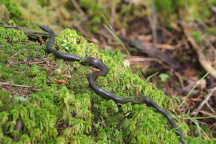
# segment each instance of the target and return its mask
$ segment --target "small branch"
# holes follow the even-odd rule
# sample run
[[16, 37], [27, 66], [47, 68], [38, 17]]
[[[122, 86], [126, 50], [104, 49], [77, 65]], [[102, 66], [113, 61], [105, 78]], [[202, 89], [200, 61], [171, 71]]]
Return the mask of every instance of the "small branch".
[[179, 15], [181, 19], [180, 24], [183, 29], [185, 35], [188, 40], [192, 46], [192, 47], [197, 54], [199, 62], [204, 69], [208, 72], [215, 78], [216, 78], [216, 70], [212, 67], [211, 63], [206, 57], [200, 46], [196, 43], [195, 39], [191, 36], [191, 31], [189, 26], [183, 21], [184, 15], [183, 11], [181, 10], [179, 10]]
[[216, 113], [214, 109], [211, 107], [209, 103], [206, 103], [207, 107], [214, 113]]
[[113, 1], [110, 3], [112, 4], [111, 13], [110, 23], [113, 27], [115, 21], [116, 13], [116, 3], [117, 2]]
[[7, 82], [0, 82], [0, 87], [2, 85], [6, 85], [11, 86], [18, 87], [31, 88], [32, 86], [21, 85], [9, 83]]
[[209, 93], [205, 98], [200, 104], [197, 109], [193, 112], [192, 113], [193, 116], [196, 116], [198, 114], [205, 104], [209, 105], [207, 104], [209, 100], [213, 94], [216, 90], [216, 87], [215, 87], [211, 89]]
[[71, 1], [75, 8], [79, 11], [82, 16], [86, 15], [85, 14], [82, 9], [81, 9], [79, 5], [76, 1], [77, 0], [71, 0]]
[[152, 28], [153, 42], [153, 47], [156, 48], [157, 40], [157, 16], [155, 10], [155, 0], [152, 0]]
[[[211, 118], [216, 119], [216, 117], [215, 113], [210, 113], [206, 111], [202, 110], [199, 112], [203, 114], [201, 115], [204, 115], [203, 119], [210, 118], [208, 119], [213, 119]], [[216, 124], [216, 123], [215, 122], [215, 124]]]
[[156, 58], [169, 65], [171, 68], [176, 69], [180, 68], [180, 64], [174, 60], [170, 58], [169, 57], [169, 56], [164, 53], [163, 53], [158, 49], [154, 47], [153, 46], [153, 45], [148, 43], [145, 41], [140, 41], [139, 39], [135, 40], [130, 40], [129, 38], [121, 36], [119, 36], [120, 39], [125, 43], [126, 43], [129, 49], [129, 51], [134, 51], [138, 53], [145, 53], [150, 56], [154, 58]]

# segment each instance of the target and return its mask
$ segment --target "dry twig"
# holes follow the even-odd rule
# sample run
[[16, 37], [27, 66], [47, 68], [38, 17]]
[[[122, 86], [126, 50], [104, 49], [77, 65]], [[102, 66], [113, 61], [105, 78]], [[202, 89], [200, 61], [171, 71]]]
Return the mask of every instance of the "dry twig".
[[145, 53], [152, 57], [156, 58], [169, 65], [171, 68], [176, 69], [180, 68], [180, 64], [174, 60], [170, 58], [169, 57], [167, 54], [163, 53], [159, 50], [158, 49], [153, 47], [153, 45], [148, 43], [145, 41], [140, 41], [139, 39], [135, 40], [132, 40], [126, 37], [120, 36], [119, 36], [121, 40], [127, 44], [129, 49], [129, 51], [135, 51], [141, 53]]
[[211, 97], [216, 90], [216, 87], [215, 87], [211, 89], [209, 93], [205, 98], [200, 104], [197, 109], [193, 112], [192, 113], [193, 116], [197, 116], [197, 115], [203, 107], [205, 104], [209, 107], [211, 107], [210, 109], [213, 110], [214, 114], [215, 112], [211, 106], [208, 104], [208, 102]]
[[183, 11], [179, 10], [179, 14], [181, 18], [182, 19], [180, 23], [183, 29], [184, 33], [188, 40], [191, 44], [193, 48], [196, 52], [198, 57], [198, 59], [202, 67], [208, 72], [215, 78], [216, 78], [216, 70], [212, 67], [211, 62], [207, 59], [202, 50], [200, 46], [199, 46], [191, 35], [190, 27], [183, 21], [183, 17], [184, 17]]
[[0, 87], [2, 85], [6, 85], [11, 86], [18, 87], [31, 88], [32, 86], [21, 85], [9, 83], [7, 82], [0, 82]]
[[76, 9], [80, 12], [81, 16], [84, 16], [85, 14], [83, 10], [81, 9], [79, 5], [76, 1], [77, 0], [71, 0], [72, 3]]
[[153, 0], [152, 3], [152, 28], [153, 42], [153, 48], [156, 48], [157, 40], [157, 18], [155, 10], [155, 0]]
[[131, 64], [136, 64], [138, 62], [150, 61], [154, 61], [160, 63], [161, 65], [161, 61], [160, 61], [156, 58], [147, 58], [138, 56], [135, 56], [131, 57], [127, 59], [130, 63]]

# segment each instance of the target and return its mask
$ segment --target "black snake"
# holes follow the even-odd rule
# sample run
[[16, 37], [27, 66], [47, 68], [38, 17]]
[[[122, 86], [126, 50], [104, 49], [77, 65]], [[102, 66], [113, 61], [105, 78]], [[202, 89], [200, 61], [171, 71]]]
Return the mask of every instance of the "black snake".
[[65, 60], [70, 61], [78, 61], [82, 64], [86, 65], [90, 65], [99, 69], [101, 70], [99, 71], [95, 71], [91, 73], [88, 77], [89, 84], [92, 89], [99, 95], [106, 99], [111, 99], [118, 103], [122, 104], [130, 102], [133, 104], [142, 104], [144, 103], [155, 108], [155, 109], [167, 118], [170, 123], [172, 127], [176, 129], [176, 133], [180, 136], [180, 140], [182, 144], [187, 144], [187, 143], [184, 138], [182, 131], [180, 129], [176, 124], [174, 120], [167, 111], [166, 111], [157, 105], [151, 98], [143, 96], [137, 98], [131, 99], [133, 98], [123, 98], [116, 96], [112, 93], [102, 89], [101, 88], [97, 86], [95, 82], [98, 76], [106, 76], [109, 70], [105, 64], [100, 60], [96, 58], [91, 57], [87, 57], [83, 59], [80, 57], [70, 54], [66, 53], [66, 54], [61, 53], [57, 50], [52, 48], [52, 45], [54, 41], [55, 37], [55, 33], [49, 28], [45, 26], [39, 26], [42, 30], [49, 33], [50, 37], [50, 38], [47, 44], [47, 51], [54, 54], [56, 56]]

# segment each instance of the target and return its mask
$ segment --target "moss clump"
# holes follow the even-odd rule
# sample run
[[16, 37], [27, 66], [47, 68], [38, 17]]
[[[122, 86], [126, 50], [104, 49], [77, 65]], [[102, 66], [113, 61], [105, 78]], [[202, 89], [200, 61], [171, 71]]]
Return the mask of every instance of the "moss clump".
[[11, 42], [19, 42], [25, 40], [27, 40], [28, 39], [26, 35], [25, 35], [23, 31], [19, 31], [14, 29], [10, 29], [6, 30], [4, 28], [0, 27], [0, 39], [4, 39]]
[[50, 0], [38, 0], [39, 4], [42, 6], [46, 6], [50, 4]]
[[7, 9], [9, 13], [9, 17], [16, 22], [21, 23], [22, 19], [23, 21], [23, 15], [24, 17], [23, 13], [17, 3], [12, 0], [1, 0], [0, 3], [0, 5], [5, 5], [5, 6]]
[[[131, 105], [130, 103], [122, 105], [118, 105], [111, 100], [106, 100], [97, 94], [88, 86], [87, 76], [91, 71], [91, 69], [76, 62], [71, 63], [56, 58], [52, 54], [45, 56], [45, 46], [27, 41], [23, 43], [16, 42], [8, 43], [8, 37], [1, 37], [0, 53], [8, 57], [8, 62], [0, 58], [0, 81], [16, 84], [30, 86], [32, 87], [26, 87], [2, 86], [0, 93], [0, 143], [8, 144], [15, 143], [14, 137], [18, 137], [17, 143], [55, 143], [59, 144], [68, 143], [99, 143], [146, 143], [160, 143], [173, 144], [180, 143], [179, 139], [174, 130], [169, 127], [169, 124], [165, 117], [158, 113], [152, 108], [145, 105]], [[109, 91], [113, 91], [117, 95], [121, 97], [136, 97], [142, 95], [152, 97], [157, 104], [170, 111], [172, 101], [160, 91], [148, 84], [142, 81], [137, 75], [132, 73], [129, 67], [125, 67], [119, 51], [112, 52], [100, 50], [96, 45], [89, 43], [85, 40], [73, 30], [66, 29], [56, 38], [55, 47], [59, 49], [63, 52], [68, 52], [83, 57], [90, 56], [99, 58], [103, 60], [110, 70], [109, 74], [105, 77], [99, 78], [97, 82], [99, 86]], [[187, 131], [187, 125], [183, 123], [179, 124], [185, 134]], [[17, 121], [21, 120], [22, 126], [20, 130], [16, 130]], [[187, 139], [194, 143], [198, 141], [188, 137]], [[214, 141], [209, 139], [208, 143]], [[60, 84], [59, 81], [65, 81]], [[204, 143], [208, 141], [202, 140]], [[15, 36], [20, 35], [16, 33]], [[124, 115], [129, 114], [129, 116]]]

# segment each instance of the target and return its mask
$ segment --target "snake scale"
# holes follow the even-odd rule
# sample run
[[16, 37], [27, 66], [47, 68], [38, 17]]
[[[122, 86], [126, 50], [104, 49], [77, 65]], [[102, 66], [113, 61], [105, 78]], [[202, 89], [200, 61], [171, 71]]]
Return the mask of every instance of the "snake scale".
[[99, 88], [95, 82], [99, 75], [100, 76], [106, 76], [109, 70], [105, 64], [100, 60], [96, 58], [92, 57], [87, 57], [83, 59], [81, 59], [81, 57], [74, 55], [66, 53], [66, 54], [61, 53], [57, 50], [52, 48], [53, 43], [55, 39], [55, 33], [50, 28], [40, 25], [42, 26], [38, 26], [44, 31], [47, 32], [50, 36], [50, 38], [47, 44], [47, 52], [52, 53], [57, 57], [68, 61], [78, 61], [82, 64], [85, 65], [89, 65], [97, 68], [101, 70], [99, 71], [95, 71], [91, 73], [88, 77], [89, 84], [92, 89], [99, 95], [106, 99], [111, 99], [115, 101], [117, 103], [124, 104], [130, 102], [133, 104], [142, 104], [144, 103], [155, 108], [156, 110], [167, 118], [170, 123], [172, 127], [172, 128], [176, 129], [176, 133], [179, 135], [181, 143], [183, 144], [187, 144], [187, 143], [184, 138], [182, 131], [180, 129], [176, 124], [174, 120], [169, 113], [157, 105], [151, 98], [143, 96], [136, 98], [122, 98], [117, 96], [112, 93], [102, 89], [100, 87]]

